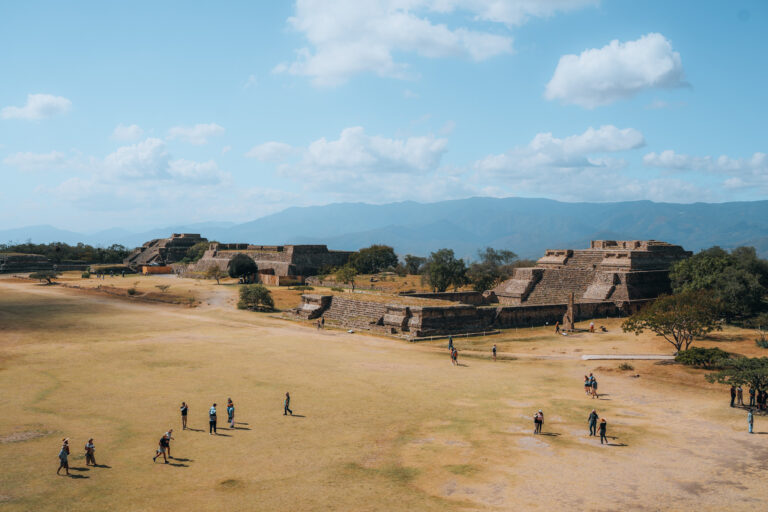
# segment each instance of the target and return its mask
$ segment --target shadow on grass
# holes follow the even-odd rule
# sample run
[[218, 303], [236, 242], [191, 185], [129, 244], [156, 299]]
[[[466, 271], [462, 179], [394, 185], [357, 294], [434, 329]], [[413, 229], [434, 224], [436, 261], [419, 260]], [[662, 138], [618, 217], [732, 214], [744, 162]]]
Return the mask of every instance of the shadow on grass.
[[289, 415], [292, 417], [299, 418], [303, 418], [307, 417], [305, 415], [297, 414], [296, 414]]
[[215, 436], [226, 437], [232, 437], [232, 435], [223, 433], [218, 433], [218, 432], [214, 434]]
[[174, 462], [175, 461], [184, 462], [190, 462], [194, 461], [192, 459], [184, 458], [173, 457]]
[[75, 474], [66, 475], [70, 478], [75, 479], [89, 479], [90, 477], [85, 475]]
[[92, 466], [94, 467], [106, 469], [111, 469], [112, 467], [108, 465], [104, 464], [96, 464]]
[[69, 467], [70, 471], [79, 471], [83, 472], [86, 471], [90, 471], [90, 468], [76, 467]]
[[196, 432], [204, 432], [204, 429], [195, 429], [188, 427], [184, 430]]
[[560, 433], [550, 432], [542, 432], [536, 435], [546, 436], [555, 437], [561, 436], [561, 434]]
[[169, 462], [168, 465], [176, 467], [189, 467], [189, 465], [188, 464], [178, 463]]

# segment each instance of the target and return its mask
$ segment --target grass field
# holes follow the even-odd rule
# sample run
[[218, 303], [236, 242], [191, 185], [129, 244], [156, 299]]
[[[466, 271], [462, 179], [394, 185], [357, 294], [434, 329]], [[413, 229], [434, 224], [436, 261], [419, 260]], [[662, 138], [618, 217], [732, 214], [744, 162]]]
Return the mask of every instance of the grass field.
[[[138, 510], [683, 510], [765, 510], [768, 435], [747, 435], [745, 410], [728, 408], [728, 390], [705, 382], [705, 372], [651, 361], [633, 361], [634, 371], [618, 371], [619, 361], [581, 361], [581, 354], [671, 353], [672, 347], [651, 335], [638, 338], [621, 333], [616, 320], [604, 320], [608, 333], [557, 337], [547, 328], [513, 330], [484, 338], [456, 338], [462, 366], [452, 368], [442, 340], [416, 344], [335, 330], [322, 331], [268, 315], [235, 310], [236, 287], [171, 277], [169, 293], [195, 297], [196, 307], [137, 300], [86, 290], [0, 278], [0, 457], [0, 509], [9, 510], [133, 511]], [[764, 355], [748, 331], [729, 329], [700, 344], [749, 355]], [[238, 427], [212, 437], [207, 434], [207, 409], [217, 401], [222, 418], [227, 396], [235, 401]], [[586, 417], [594, 406], [608, 421], [609, 447], [587, 436]], [[175, 428], [171, 464], [151, 463], [158, 438], [169, 428]], [[71, 478], [55, 475], [60, 441], [65, 436], [72, 440]], [[595, 371], [603, 396], [596, 401], [583, 395], [583, 374]], [[97, 462], [108, 467], [85, 468], [82, 446], [89, 437], [95, 438]], [[539, 407], [545, 411], [544, 436], [533, 436], [531, 416]], [[182, 399], [190, 405], [189, 430], [181, 432], [178, 407]], [[282, 415], [282, 397], [290, 390], [295, 417]], [[768, 434], [768, 417], [757, 416], [756, 432]], [[152, 276], [137, 285], [149, 292], [162, 277]], [[494, 342], [504, 360], [494, 363], [487, 357]]]

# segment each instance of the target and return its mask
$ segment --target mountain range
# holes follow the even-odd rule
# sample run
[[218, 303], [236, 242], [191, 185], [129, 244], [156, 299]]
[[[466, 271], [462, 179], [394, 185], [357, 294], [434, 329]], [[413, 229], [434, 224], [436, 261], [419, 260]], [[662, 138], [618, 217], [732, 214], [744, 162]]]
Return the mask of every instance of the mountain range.
[[473, 258], [479, 249], [487, 246], [510, 249], [522, 257], [538, 258], [546, 248], [584, 248], [594, 239], [655, 239], [677, 244], [694, 251], [716, 245], [728, 248], [744, 245], [754, 246], [763, 257], [768, 256], [768, 201], [681, 204], [644, 201], [606, 203], [566, 203], [547, 199], [474, 197], [433, 203], [401, 202], [378, 205], [362, 203], [336, 203], [322, 206], [294, 207], [246, 223], [212, 222], [162, 227], [138, 233], [118, 228], [88, 234], [62, 230], [46, 225], [0, 230], [0, 241], [87, 243], [94, 245], [122, 244], [133, 248], [153, 238], [168, 237], [171, 233], [188, 232], [199, 233], [211, 240], [265, 244], [327, 244], [331, 249], [355, 250], [377, 242], [393, 246], [398, 254], [428, 255], [430, 251], [445, 247], [453, 248], [457, 256]]

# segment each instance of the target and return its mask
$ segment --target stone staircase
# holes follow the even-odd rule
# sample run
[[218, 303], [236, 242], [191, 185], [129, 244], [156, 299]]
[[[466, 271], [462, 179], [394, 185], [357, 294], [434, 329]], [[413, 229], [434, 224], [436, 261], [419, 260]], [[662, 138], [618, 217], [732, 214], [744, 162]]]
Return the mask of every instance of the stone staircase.
[[334, 325], [341, 325], [345, 327], [361, 330], [370, 330], [374, 329], [379, 325], [387, 311], [387, 304], [353, 299], [348, 298], [335, 295], [332, 299], [330, 307], [321, 315], [326, 319], [326, 323]]
[[574, 293], [575, 300], [578, 302], [583, 296], [590, 284], [591, 284], [596, 273], [594, 270], [585, 270], [575, 268], [571, 269], [545, 269], [541, 279], [529, 294], [524, 304], [531, 305], [560, 304], [566, 304], [570, 293]]
[[599, 266], [602, 261], [603, 257], [602, 253], [598, 253], [583, 251], [574, 251], [572, 255], [565, 261], [565, 267], [569, 268], [590, 270], [594, 270]]

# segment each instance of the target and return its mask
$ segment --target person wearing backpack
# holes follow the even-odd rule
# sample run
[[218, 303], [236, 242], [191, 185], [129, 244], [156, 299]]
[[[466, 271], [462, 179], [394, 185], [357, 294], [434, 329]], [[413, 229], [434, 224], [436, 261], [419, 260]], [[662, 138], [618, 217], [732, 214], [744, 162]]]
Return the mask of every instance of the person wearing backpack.
[[216, 434], [217, 416], [216, 405], [218, 405], [215, 402], [209, 410], [209, 435], [213, 435]]

